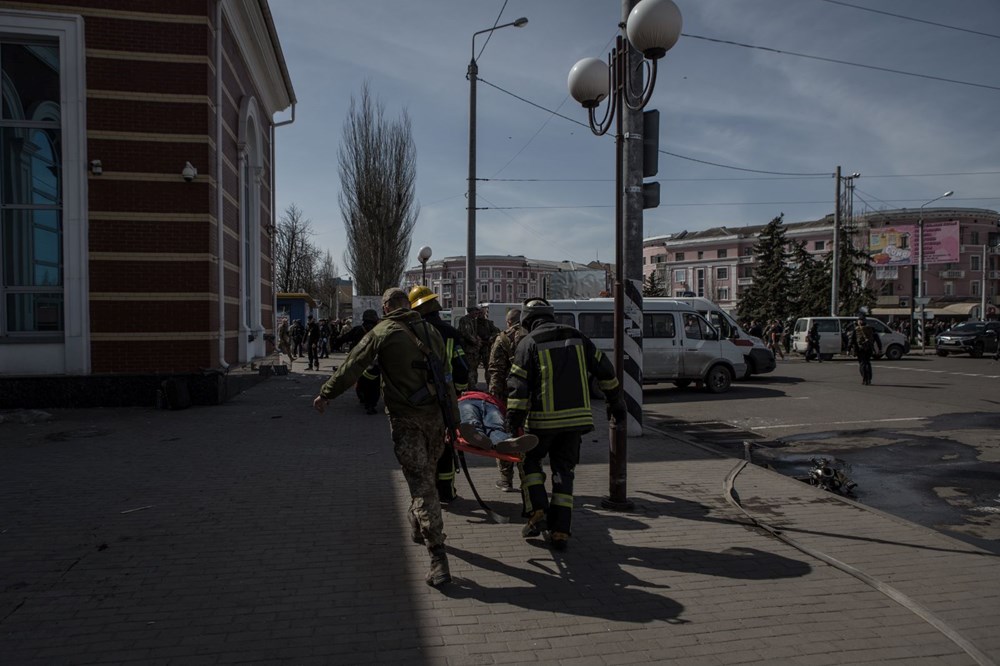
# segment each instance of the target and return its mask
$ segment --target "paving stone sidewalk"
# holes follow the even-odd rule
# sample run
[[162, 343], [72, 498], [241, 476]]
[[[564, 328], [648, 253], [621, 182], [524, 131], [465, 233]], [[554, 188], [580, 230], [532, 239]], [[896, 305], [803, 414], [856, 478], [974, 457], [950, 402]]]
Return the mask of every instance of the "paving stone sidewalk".
[[[651, 431], [630, 441], [629, 493], [636, 510], [617, 514], [599, 506], [608, 484], [606, 422], [587, 438], [577, 479], [574, 533], [569, 551], [553, 554], [541, 540], [522, 540], [519, 496], [495, 490], [491, 460], [471, 458], [474, 481], [492, 507], [512, 520], [501, 526], [487, 521], [464, 481], [444, 517], [455, 584], [438, 591], [423, 584], [428, 553], [408, 540], [403, 510], [409, 499], [393, 454], [384, 415], [366, 416], [353, 394], [343, 396], [321, 417], [309, 405], [325, 375], [296, 368], [289, 376], [272, 378], [222, 406], [173, 412], [138, 409], [54, 411], [50, 423], [0, 423], [0, 664], [390, 663], [465, 664], [523, 663], [602, 664], [638, 663], [969, 664], [1000, 660], [1000, 586], [997, 557], [943, 535], [845, 501], [772, 472], [708, 453], [692, 442]], [[725, 483], [735, 475], [732, 485], [748, 514], [781, 531], [782, 540], [755, 525], [726, 499]], [[852, 567], [874, 578], [903, 604], [844, 570]], [[822, 552], [840, 567], [802, 551]], [[937, 629], [913, 609], [940, 623]]]

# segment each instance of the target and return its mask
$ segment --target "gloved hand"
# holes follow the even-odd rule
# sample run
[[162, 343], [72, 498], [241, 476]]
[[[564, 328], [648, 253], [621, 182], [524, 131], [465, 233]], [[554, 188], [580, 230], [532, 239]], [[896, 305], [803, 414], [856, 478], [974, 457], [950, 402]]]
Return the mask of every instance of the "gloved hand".
[[507, 414], [507, 432], [513, 433], [523, 429], [527, 418], [527, 412], [520, 410], [509, 410]]
[[607, 404], [607, 415], [608, 419], [616, 424], [624, 424], [627, 419], [627, 407], [622, 395], [619, 393], [613, 400], [609, 400]]

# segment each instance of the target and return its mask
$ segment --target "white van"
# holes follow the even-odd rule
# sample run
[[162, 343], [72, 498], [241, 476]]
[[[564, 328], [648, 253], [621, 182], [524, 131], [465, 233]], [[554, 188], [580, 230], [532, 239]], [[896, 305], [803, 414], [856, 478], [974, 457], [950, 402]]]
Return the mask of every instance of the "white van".
[[[644, 301], [643, 326], [643, 378], [645, 383], [670, 381], [682, 387], [699, 380], [712, 392], [720, 393], [727, 391], [735, 377], [742, 377], [746, 370], [743, 348], [721, 338], [720, 333], [708, 320], [687, 304], [665, 299], [654, 301]], [[613, 360], [614, 314], [614, 301], [610, 297], [584, 300], [552, 300], [556, 321], [573, 326], [593, 341], [598, 348]]]
[[[804, 355], [808, 346], [806, 336], [813, 323], [817, 324], [820, 352], [823, 359], [828, 360], [836, 354], [847, 354], [848, 333], [857, 321], [856, 317], [805, 317], [797, 319], [793, 330], [792, 345], [793, 351]], [[878, 334], [882, 347], [882, 353], [878, 358], [884, 357], [889, 360], [897, 360], [910, 351], [910, 343], [904, 335], [890, 329], [881, 321], [872, 317], [867, 317], [866, 322]]]
[[761, 339], [753, 336], [739, 326], [733, 317], [715, 303], [703, 297], [648, 297], [643, 299], [644, 309], [652, 302], [667, 300], [688, 304], [705, 317], [719, 330], [722, 339], [729, 340], [739, 347], [743, 347], [746, 370], [742, 378], [747, 379], [754, 374], [763, 374], [771, 372], [776, 368], [776, 360], [774, 354]]

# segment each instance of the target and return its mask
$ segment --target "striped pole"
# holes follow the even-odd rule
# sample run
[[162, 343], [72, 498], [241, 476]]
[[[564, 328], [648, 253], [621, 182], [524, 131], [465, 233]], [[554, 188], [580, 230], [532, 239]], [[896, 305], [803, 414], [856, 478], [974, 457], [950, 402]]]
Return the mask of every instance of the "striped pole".
[[628, 422], [627, 431], [629, 436], [638, 437], [642, 435], [642, 419], [643, 397], [642, 391], [643, 379], [642, 298], [642, 280], [627, 279], [625, 283], [625, 334], [623, 339], [624, 357], [624, 370], [622, 380], [628, 414]]

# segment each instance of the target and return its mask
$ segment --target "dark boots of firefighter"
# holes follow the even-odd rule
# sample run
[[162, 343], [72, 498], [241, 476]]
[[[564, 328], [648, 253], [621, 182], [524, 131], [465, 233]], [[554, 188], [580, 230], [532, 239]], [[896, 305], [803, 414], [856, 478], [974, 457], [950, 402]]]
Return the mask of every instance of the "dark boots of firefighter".
[[426, 583], [431, 586], [436, 587], [452, 582], [445, 546], [442, 544], [428, 548], [431, 556], [431, 566], [425, 578]]

